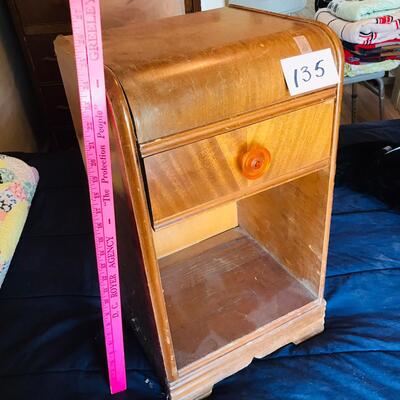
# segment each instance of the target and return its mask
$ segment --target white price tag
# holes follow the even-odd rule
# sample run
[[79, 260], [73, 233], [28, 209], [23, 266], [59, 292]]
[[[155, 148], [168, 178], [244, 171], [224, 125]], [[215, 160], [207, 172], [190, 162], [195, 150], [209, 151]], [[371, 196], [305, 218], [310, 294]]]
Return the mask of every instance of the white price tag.
[[292, 96], [329, 86], [337, 84], [339, 81], [339, 77], [332, 54], [331, 49], [325, 49], [323, 50], [317, 51], [283, 59], [281, 61], [282, 68], [289, 91]]

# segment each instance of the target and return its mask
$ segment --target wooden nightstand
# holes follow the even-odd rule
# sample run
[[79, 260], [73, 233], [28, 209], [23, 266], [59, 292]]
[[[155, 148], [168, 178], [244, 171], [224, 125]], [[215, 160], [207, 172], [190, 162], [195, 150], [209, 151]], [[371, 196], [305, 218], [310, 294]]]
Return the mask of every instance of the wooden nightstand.
[[[302, 36], [313, 50], [332, 48], [339, 72], [342, 68], [341, 48], [337, 38], [324, 25], [294, 18], [229, 8], [172, 18], [151, 23], [106, 30], [104, 34], [107, 92], [110, 104], [110, 122], [122, 291], [125, 314], [138, 336], [173, 399], [200, 399], [208, 394], [215, 383], [243, 368], [255, 357], [262, 357], [291, 342], [298, 343], [323, 330], [325, 307], [323, 295], [330, 223], [341, 90], [338, 86], [295, 97], [288, 94], [279, 60], [301, 53], [293, 37]], [[78, 136], [82, 134], [71, 37], [58, 37], [56, 49]]]

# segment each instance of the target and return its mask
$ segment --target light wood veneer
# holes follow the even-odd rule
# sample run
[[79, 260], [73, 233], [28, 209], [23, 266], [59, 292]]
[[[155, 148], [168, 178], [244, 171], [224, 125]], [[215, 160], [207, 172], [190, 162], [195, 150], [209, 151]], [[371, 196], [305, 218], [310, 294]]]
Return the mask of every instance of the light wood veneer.
[[[338, 38], [325, 26], [312, 21], [260, 12], [230, 8], [106, 30], [104, 44], [106, 82], [109, 105], [111, 145], [123, 309], [127, 323], [131, 324], [172, 400], [200, 400], [210, 393], [214, 384], [245, 367], [255, 358], [262, 357], [291, 342], [298, 343], [322, 331], [324, 326], [325, 302], [323, 298], [332, 204], [339, 117], [342, 86], [338, 85], [303, 95], [290, 97], [280, 66], [280, 59], [301, 53], [294, 37], [303, 36], [313, 50], [331, 47], [339, 73], [343, 68], [342, 51]], [[54, 43], [78, 138], [83, 138], [71, 38], [60, 37]], [[272, 161], [258, 179], [248, 179], [243, 175], [241, 156], [256, 145], [269, 150]], [[262, 167], [264, 152], [254, 152], [247, 166], [254, 171]]]
[[[323, 132], [332, 132], [334, 100], [328, 101], [236, 130], [145, 158], [144, 163], [152, 213], [155, 228], [184, 216], [192, 211], [207, 207], [209, 203], [217, 204], [233, 198], [239, 198], [245, 194], [250, 194], [261, 187], [267, 187], [269, 183], [283, 175], [294, 173], [329, 158], [332, 138]], [[250, 180], [244, 176], [240, 167], [241, 156], [254, 145], [265, 147], [271, 153], [272, 161], [269, 169], [260, 179]]]

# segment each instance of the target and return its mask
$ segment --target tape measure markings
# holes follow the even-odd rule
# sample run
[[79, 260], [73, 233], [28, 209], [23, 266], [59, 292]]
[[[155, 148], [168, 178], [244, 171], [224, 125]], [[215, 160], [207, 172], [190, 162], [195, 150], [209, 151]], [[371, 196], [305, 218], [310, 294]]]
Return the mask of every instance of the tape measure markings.
[[111, 393], [116, 393], [126, 389], [126, 378], [122, 323], [117, 247], [111, 165], [105, 84], [99, 0], [70, 0], [71, 18], [72, 22], [79, 91], [85, 154], [97, 261], [106, 351]]

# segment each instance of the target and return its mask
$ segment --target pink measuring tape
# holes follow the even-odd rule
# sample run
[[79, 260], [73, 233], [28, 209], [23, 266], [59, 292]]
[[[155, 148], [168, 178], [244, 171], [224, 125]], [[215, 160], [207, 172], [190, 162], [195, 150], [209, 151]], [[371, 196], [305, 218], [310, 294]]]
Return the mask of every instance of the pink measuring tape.
[[126, 390], [126, 379], [119, 279], [112, 178], [106, 98], [99, 0], [70, 0], [70, 4], [78, 81], [86, 163], [89, 187], [97, 262], [104, 330], [111, 394]]

